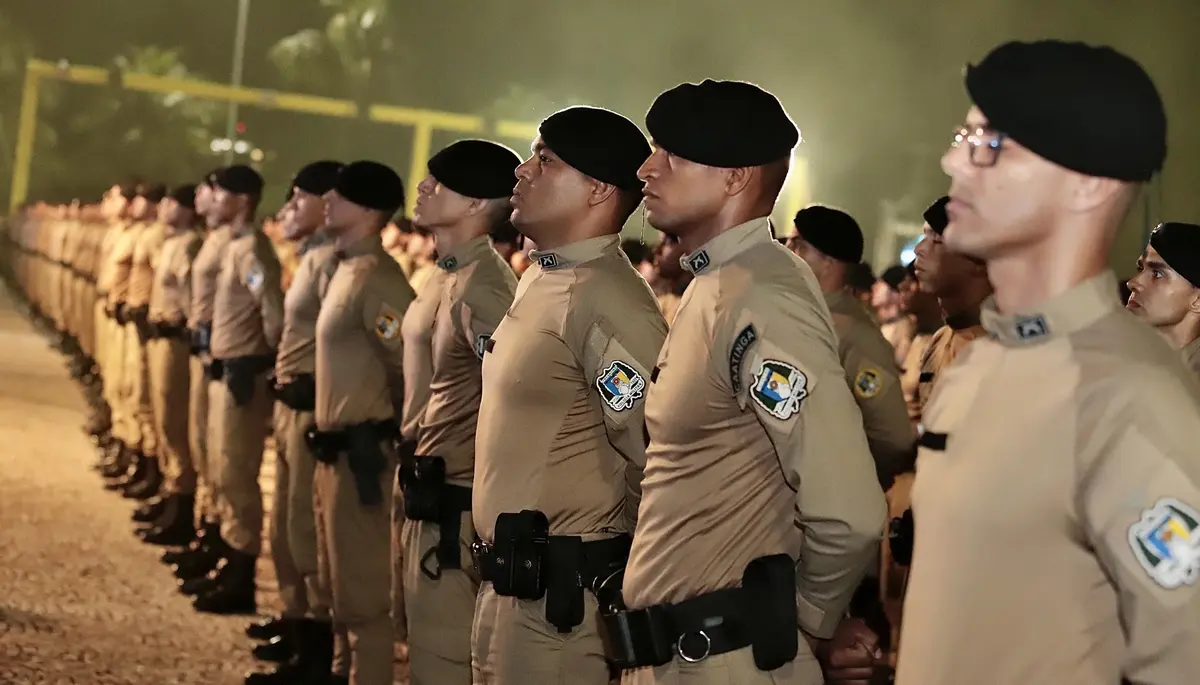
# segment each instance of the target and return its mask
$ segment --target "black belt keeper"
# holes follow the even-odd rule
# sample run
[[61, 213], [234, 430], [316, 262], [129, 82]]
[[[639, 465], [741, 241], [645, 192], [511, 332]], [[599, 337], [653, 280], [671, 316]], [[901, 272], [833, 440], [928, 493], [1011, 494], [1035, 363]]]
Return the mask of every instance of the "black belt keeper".
[[298, 374], [286, 383], [279, 383], [273, 376], [270, 380], [270, 385], [274, 396], [278, 401], [294, 411], [305, 412], [311, 412], [315, 410], [315, 378], [313, 374]]

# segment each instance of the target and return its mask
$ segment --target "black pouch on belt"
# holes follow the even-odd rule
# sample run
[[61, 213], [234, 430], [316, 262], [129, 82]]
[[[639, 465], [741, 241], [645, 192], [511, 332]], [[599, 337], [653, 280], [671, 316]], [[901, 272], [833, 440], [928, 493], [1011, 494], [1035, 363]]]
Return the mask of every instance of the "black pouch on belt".
[[271, 383], [276, 399], [292, 410], [304, 412], [310, 412], [315, 410], [315, 378], [313, 374], [299, 374], [286, 384], [278, 384], [272, 379]]
[[253, 398], [255, 388], [256, 374], [251, 370], [233, 360], [226, 361], [225, 378], [229, 392], [236, 406], [241, 407], [247, 406]]
[[205, 367], [205, 371], [208, 377], [212, 381], [220, 381], [224, 378], [225, 372], [225, 366], [223, 360], [217, 359], [212, 359]]
[[422, 456], [413, 458], [405, 463], [402, 479], [402, 488], [405, 514], [406, 518], [419, 521], [440, 521], [439, 501], [446, 478], [446, 467], [444, 459], [440, 457]]
[[749, 563], [743, 574], [743, 590], [746, 602], [745, 616], [750, 617], [746, 627], [751, 638], [752, 652], [757, 669], [764, 671], [772, 671], [794, 660], [798, 653], [798, 619], [796, 605], [795, 563], [788, 554], [778, 554], [757, 558]]
[[546, 591], [545, 614], [547, 621], [556, 627], [560, 633], [568, 633], [584, 621], [584, 590], [581, 584], [581, 563], [583, 559], [583, 540], [577, 536], [555, 536], [549, 539], [546, 549], [544, 570]]
[[519, 513], [502, 513], [496, 519], [491, 563], [492, 567], [485, 574], [492, 579], [493, 587], [497, 594], [528, 600], [537, 600], [544, 596], [546, 588], [543, 572], [544, 558], [549, 536], [548, 519], [544, 513], [536, 510], [525, 510]]
[[342, 433], [330, 433], [320, 431], [314, 426], [307, 429], [305, 433], [305, 441], [316, 460], [327, 465], [336, 464], [344, 437]]

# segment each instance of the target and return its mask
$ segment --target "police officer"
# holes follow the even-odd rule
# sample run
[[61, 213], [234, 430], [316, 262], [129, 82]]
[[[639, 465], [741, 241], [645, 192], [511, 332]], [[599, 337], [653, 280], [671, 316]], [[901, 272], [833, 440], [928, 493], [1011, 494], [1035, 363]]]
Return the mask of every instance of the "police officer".
[[150, 393], [155, 432], [164, 474], [163, 497], [152, 513], [162, 522], [142, 535], [147, 543], [181, 546], [189, 544], [196, 536], [195, 499], [196, 473], [188, 441], [187, 408], [189, 390], [188, 357], [190, 337], [186, 328], [192, 265], [202, 243], [194, 204], [196, 185], [178, 186], [159, 205], [159, 222], [164, 227], [161, 244], [153, 266], [154, 279], [145, 317]]
[[[517, 168], [511, 219], [518, 230], [537, 243], [532, 265], [521, 278], [511, 308], [483, 349], [483, 395], [477, 429], [473, 522], [482, 542], [475, 551], [483, 582], [476, 605], [472, 639], [473, 682], [478, 685], [607, 683], [609, 675], [598, 630], [598, 596], [614, 593], [627, 557], [636, 514], [644, 452], [643, 400], [667, 327], [651, 291], [620, 249], [619, 230], [641, 201], [636, 170], [649, 154], [649, 146], [637, 126], [621, 115], [601, 108], [571, 107], [543, 120], [529, 158]], [[531, 573], [505, 574], [510, 567], [536, 569], [544, 582]]]
[[508, 264], [489, 242], [489, 232], [509, 222], [511, 196], [521, 158], [509, 148], [484, 140], [463, 140], [450, 145], [428, 160], [429, 175], [419, 184], [413, 223], [433, 233], [440, 258], [435, 265], [444, 277], [431, 333], [432, 376], [420, 379], [405, 366], [405, 388], [424, 381], [430, 388], [426, 409], [419, 417], [414, 455], [403, 455], [398, 480], [405, 515], [398, 535], [403, 556], [403, 587], [409, 650], [410, 681], [415, 685], [471, 682], [470, 634], [479, 582], [469, 553], [474, 537], [471, 512], [476, 426], [481, 394], [481, 363], [487, 342], [513, 300], [517, 280]]
[[798, 131], [775, 96], [749, 83], [708, 81], [682, 85], [660, 94], [645, 117], [656, 150], [640, 169], [650, 225], [680, 238], [684, 267], [695, 275], [653, 373], [646, 410], [649, 439], [642, 504], [623, 591], [625, 611], [606, 617], [610, 633], [641, 624], [611, 655], [624, 669], [622, 683], [702, 682], [719, 677], [736, 683], [823, 683], [812, 648], [835, 633], [855, 589], [876, 553], [884, 516], [883, 500], [858, 409], [840, 364], [834, 323], [812, 270], [773, 239], [769, 216], [785, 180]]
[[273, 405], [267, 379], [274, 364], [283, 324], [280, 264], [269, 239], [257, 228], [254, 218], [263, 187], [263, 178], [249, 166], [235, 165], [217, 173], [212, 204], [218, 220], [231, 226], [231, 240], [221, 256], [213, 303], [210, 347], [209, 432], [210, 467], [215, 465], [221, 511], [220, 537], [226, 546], [225, 563], [211, 584], [197, 587], [196, 609], [214, 613], [253, 613], [255, 606], [255, 564], [261, 548], [263, 501], [258, 478]]
[[1149, 243], [1137, 263], [1138, 274], [1128, 281], [1131, 294], [1126, 306], [1128, 310], [1160, 331], [1171, 345], [1182, 352], [1185, 362], [1194, 375], [1200, 377], [1200, 225], [1177, 222], [1168, 222], [1159, 225], [1151, 235]]
[[279, 669], [246, 677], [248, 685], [327, 679], [332, 659], [332, 635], [327, 594], [319, 585], [315, 518], [313, 508], [313, 477], [316, 463], [304, 437], [312, 425], [315, 406], [316, 324], [322, 301], [337, 264], [333, 241], [325, 230], [325, 194], [333, 188], [342, 163], [324, 159], [302, 167], [293, 178], [288, 201], [282, 213], [283, 238], [295, 244], [299, 263], [284, 300], [284, 324], [271, 386], [275, 398], [274, 429], [276, 455], [276, 483], [267, 533], [283, 606], [282, 616], [249, 630], [257, 635], [271, 634], [269, 643], [256, 647], [255, 655], [284, 663]]
[[102, 442], [103, 457], [100, 464], [100, 473], [107, 479], [115, 478], [126, 472], [133, 462], [133, 454], [126, 443], [117, 424], [112, 392], [116, 385], [117, 377], [112, 361], [119, 349], [119, 341], [108, 305], [109, 290], [112, 286], [113, 270], [110, 257], [114, 244], [121, 234], [123, 227], [121, 220], [127, 201], [122, 186], [113, 185], [102, 200], [100, 209], [103, 235], [96, 258], [96, 298], [93, 311], [97, 342], [96, 358], [101, 378], [99, 428], [103, 429], [105, 438]]
[[838, 339], [838, 352], [848, 383], [862, 413], [868, 442], [882, 483], [887, 487], [894, 476], [910, 466], [914, 452], [915, 433], [909, 420], [900, 383], [900, 371], [894, 360], [894, 351], [871, 316], [849, 289], [847, 281], [851, 269], [862, 261], [864, 243], [861, 228], [849, 214], [831, 207], [815, 205], [798, 211], [793, 221], [794, 234], [789, 240], [789, 248], [809, 265], [817, 279], [831, 313]]
[[390, 506], [385, 505], [383, 492], [390, 491], [396, 468], [395, 444], [403, 402], [403, 342], [400, 323], [414, 295], [399, 265], [384, 252], [380, 232], [404, 202], [403, 182], [391, 168], [377, 162], [361, 161], [346, 165], [339, 173], [334, 189], [326, 195], [326, 227], [336, 240], [338, 264], [323, 300], [316, 328], [316, 396], [315, 429], [308, 434], [317, 463], [314, 483], [321, 580], [330, 582], [336, 643], [332, 669], [335, 678], [348, 679], [352, 685], [390, 685], [393, 681], [394, 632], [391, 617]]
[[950, 198], [942, 197], [933, 203], [924, 213], [923, 237], [915, 249], [914, 269], [921, 291], [937, 297], [945, 323], [934, 335], [921, 358], [917, 408], [919, 422], [921, 409], [928, 402], [941, 370], [950, 364], [963, 348], [973, 340], [986, 334], [979, 322], [980, 310], [983, 302], [993, 292], [987, 277], [986, 265], [979, 260], [947, 250], [942, 239], [949, 221], [945, 208]]
[[1122, 310], [1108, 262], [1110, 247], [1142, 184], [1161, 168], [1166, 154], [1166, 121], [1162, 100], [1142, 66], [1110, 48], [1055, 41], [1004, 44], [966, 71], [966, 88], [974, 104], [941, 164], [951, 181], [946, 248], [985, 261], [995, 294], [983, 307], [981, 321], [989, 335], [973, 342], [943, 374], [926, 412], [912, 500], [917, 533], [896, 681], [900, 685], [1132, 682], [1174, 685], [1193, 683], [1200, 668], [1200, 594], [1197, 543], [1200, 526], [1200, 387], [1161, 337]]

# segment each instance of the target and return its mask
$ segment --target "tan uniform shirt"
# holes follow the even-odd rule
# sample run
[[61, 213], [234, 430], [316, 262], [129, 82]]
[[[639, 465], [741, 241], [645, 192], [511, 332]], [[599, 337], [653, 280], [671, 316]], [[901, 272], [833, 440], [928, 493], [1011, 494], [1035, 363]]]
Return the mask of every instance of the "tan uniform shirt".
[[947, 685], [1116, 684], [1123, 678], [1140, 685], [1191, 685], [1200, 673], [1200, 460], [1200, 388], [1165, 341], [1121, 307], [1113, 275], [1106, 272], [1031, 310], [1002, 316], [987, 302], [981, 316], [990, 337], [977, 339], [941, 377], [928, 407], [913, 493], [916, 541], [898, 661], [897, 685]]
[[161, 224], [155, 223], [142, 226], [135, 244], [131, 268], [129, 292], [127, 300], [128, 306], [136, 308], [149, 305], [151, 292], [155, 278], [155, 269], [166, 235], [166, 227]]
[[401, 331], [404, 345], [404, 358], [403, 362], [404, 386], [403, 419], [400, 432], [405, 440], [416, 440], [420, 420], [428, 403], [433, 372], [432, 345], [434, 323], [443, 288], [448, 276], [446, 271], [438, 269], [426, 281], [403, 316]]
[[483, 362], [483, 397], [478, 418], [473, 509], [475, 527], [482, 539], [491, 543], [497, 515], [537, 509], [547, 515], [552, 535], [580, 535], [632, 533], [645, 454], [644, 399], [654, 363], [666, 334], [666, 326], [652, 291], [621, 250], [615, 234], [578, 242], [550, 251], [533, 251], [534, 264], [521, 277], [512, 306], [488, 343]]
[[432, 341], [433, 371], [428, 405], [419, 423], [417, 454], [444, 458], [448, 480], [472, 483], [475, 463], [475, 439], [482, 392], [481, 363], [489, 340], [512, 303], [517, 284], [515, 275], [484, 234], [437, 261], [437, 267], [448, 274], [437, 311]]
[[142, 228], [142, 224], [130, 224], [121, 229], [119, 235], [114, 241], [109, 257], [111, 271], [108, 292], [108, 304], [110, 308], [127, 301], [129, 294], [130, 278], [136, 244]]
[[657, 295], [657, 299], [660, 309], [669, 328], [672, 325], [680, 304], [681, 297], [671, 292]]
[[200, 249], [203, 240], [199, 233], [193, 230], [181, 230], [167, 235], [162, 245], [154, 271], [154, 280], [149, 306], [149, 320], [176, 325], [186, 323], [190, 302], [191, 276], [192, 264]]
[[331, 239], [319, 233], [312, 237], [298, 252], [300, 259], [284, 299], [284, 323], [275, 368], [276, 378], [281, 382], [287, 382], [302, 374], [313, 374], [316, 370], [316, 325], [321, 306], [338, 263], [335, 247]]
[[900, 381], [900, 370], [894, 359], [894, 350], [862, 303], [848, 291], [843, 290], [825, 295], [838, 339], [838, 355], [851, 390], [860, 409], [869, 446], [881, 475], [893, 475], [911, 466], [912, 456], [916, 436], [905, 401]]
[[317, 351], [316, 364], [317, 390], [315, 420], [320, 430], [335, 430], [369, 421], [394, 420], [399, 424], [399, 413], [403, 405], [403, 341], [400, 331], [402, 317], [415, 296], [400, 267], [383, 250], [381, 238], [375, 234], [339, 252], [339, 263], [328, 287], [317, 322]]
[[922, 419], [925, 407], [928, 403], [938, 379], [944, 368], [950, 365], [970, 342], [987, 334], [982, 326], [977, 324], [956, 327], [946, 325], [937, 330], [921, 355], [917, 391], [914, 396], [915, 402], [912, 412], [914, 421], [919, 423]]
[[727, 231], [683, 259], [683, 266], [697, 276], [684, 295], [675, 323], [661, 353], [647, 403], [647, 427], [650, 438], [639, 519], [624, 582], [624, 602], [633, 609], [683, 600], [740, 584], [746, 566], [756, 558], [785, 552], [797, 561], [799, 622], [804, 631], [824, 638], [831, 635], [878, 547], [885, 514], [884, 501], [864, 432], [862, 416], [845, 381], [831, 315], [810, 267], [774, 240], [765, 217]]
[[126, 226], [123, 222], [117, 221], [107, 224], [97, 260], [97, 291], [99, 296], [108, 302], [108, 296], [112, 287], [115, 274], [115, 266], [113, 262], [113, 252], [117, 243], [124, 234]]
[[189, 328], [195, 329], [202, 325], [212, 323], [213, 319], [214, 300], [219, 272], [221, 267], [223, 254], [233, 236], [231, 226], [221, 226], [210, 231], [204, 241], [193, 263], [192, 270], [191, 304], [188, 323]]
[[1183, 357], [1187, 366], [1198, 379], [1200, 379], [1200, 337], [1189, 345], [1183, 350]]
[[260, 230], [247, 227], [241, 234], [235, 234], [224, 251], [217, 281], [213, 309], [213, 328], [210, 346], [212, 358], [225, 359], [249, 356], [274, 355], [280, 340], [283, 322], [283, 295], [281, 287], [281, 267], [269, 240]]

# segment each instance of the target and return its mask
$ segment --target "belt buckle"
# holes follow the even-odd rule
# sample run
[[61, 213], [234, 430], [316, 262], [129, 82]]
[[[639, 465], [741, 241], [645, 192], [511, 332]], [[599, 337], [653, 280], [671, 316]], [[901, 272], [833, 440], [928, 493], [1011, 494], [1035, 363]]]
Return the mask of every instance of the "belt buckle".
[[[703, 629], [690, 633], [685, 633], [680, 635], [676, 642], [676, 652], [686, 663], [697, 663], [704, 660], [710, 655], [712, 647], [712, 643], [711, 639]], [[701, 655], [693, 657], [686, 653], [684, 649], [683, 642], [686, 637], [693, 635], [699, 635], [704, 641], [704, 649]]]

